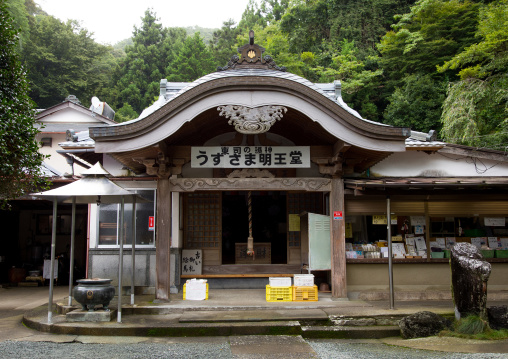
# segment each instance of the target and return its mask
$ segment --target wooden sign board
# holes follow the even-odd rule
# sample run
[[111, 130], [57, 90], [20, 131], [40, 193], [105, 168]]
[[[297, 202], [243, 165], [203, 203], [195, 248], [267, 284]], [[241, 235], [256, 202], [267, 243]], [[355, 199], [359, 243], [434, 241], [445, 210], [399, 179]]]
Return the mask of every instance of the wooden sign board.
[[182, 252], [182, 268], [181, 270], [183, 275], [202, 275], [202, 263], [203, 259], [202, 254], [202, 250], [198, 249], [183, 249]]

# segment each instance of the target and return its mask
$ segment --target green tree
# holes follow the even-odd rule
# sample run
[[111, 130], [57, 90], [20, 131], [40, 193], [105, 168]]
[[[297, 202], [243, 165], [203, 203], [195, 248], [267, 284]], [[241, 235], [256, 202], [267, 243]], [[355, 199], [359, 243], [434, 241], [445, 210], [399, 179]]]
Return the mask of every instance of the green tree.
[[340, 0], [328, 1], [330, 40], [335, 42], [345, 40], [354, 41], [358, 50], [357, 57], [364, 60], [367, 55], [376, 55], [376, 45], [380, 39], [390, 28], [393, 23], [393, 19], [395, 15], [407, 13], [416, 0], [362, 0], [358, 1]]
[[134, 27], [133, 36], [133, 46], [127, 46], [125, 50], [126, 54], [115, 73], [114, 80], [116, 84], [115, 89], [116, 100], [113, 104], [118, 105], [126, 103], [132, 106], [133, 110], [139, 113], [153, 102], [153, 97], [159, 93], [160, 78], [164, 78], [166, 66], [173, 61], [176, 51], [186, 37], [185, 29], [179, 28], [164, 28], [152, 10], [148, 9], [145, 13], [140, 27]]
[[289, 46], [290, 51], [294, 53], [308, 52], [312, 52], [316, 53], [320, 51], [322, 42], [330, 38], [330, 29], [329, 22], [328, 5], [326, 0], [318, 0], [309, 2], [302, 2], [297, 5], [290, 7], [282, 17], [280, 24], [281, 31], [286, 34], [288, 38]]
[[96, 43], [92, 38], [92, 34], [85, 29], [81, 28], [77, 22], [71, 21], [64, 23], [52, 16], [38, 15], [31, 24], [30, 37], [23, 49], [22, 56], [28, 70], [31, 87], [31, 96], [39, 108], [47, 108], [63, 101], [69, 94], [73, 94], [82, 99], [89, 99], [94, 95], [106, 97], [100, 90], [109, 87], [110, 77], [116, 62], [112, 54], [112, 49]]
[[[475, 42], [475, 34], [480, 4], [465, 0], [418, 0], [407, 14], [397, 17], [398, 21], [393, 27], [381, 40], [378, 46], [381, 55], [379, 61], [384, 74], [384, 85], [380, 90], [379, 108], [384, 109], [383, 118], [386, 123], [409, 126], [425, 132], [433, 129], [437, 130], [441, 129], [440, 114], [445, 95], [443, 86], [458, 72], [452, 69], [442, 73], [436, 72], [436, 66], [444, 63], [468, 46]], [[414, 110], [414, 114], [406, 113]]]
[[443, 125], [442, 136], [449, 141], [475, 146], [505, 149], [508, 138], [508, 0], [498, 0], [483, 7], [480, 12], [480, 19], [476, 36], [479, 41], [458, 54], [438, 68], [441, 73], [450, 69], [459, 71], [460, 81], [451, 84], [448, 90], [447, 97], [443, 105], [442, 121]]
[[7, 8], [13, 19], [14, 23], [14, 27], [18, 30], [18, 34], [20, 41], [19, 46], [20, 44], [20, 50], [29, 37], [29, 31], [28, 14], [27, 10], [25, 6], [25, 0], [7, 0], [6, 2]]
[[406, 126], [418, 131], [427, 132], [432, 129], [439, 131], [441, 128], [441, 105], [444, 101], [446, 90], [446, 82], [438, 82], [433, 79], [431, 74], [422, 75], [416, 74], [405, 77], [403, 81], [404, 85], [396, 88], [389, 98], [390, 102], [384, 113], [385, 123], [391, 124], [397, 126]]
[[135, 119], [139, 116], [129, 104], [124, 104], [121, 108], [116, 111], [115, 116], [115, 121], [120, 123], [123, 122], [129, 121], [133, 119]]
[[33, 0], [24, 0], [25, 7], [27, 12], [29, 16], [29, 23], [33, 18], [34, 16], [39, 15], [48, 15], [45, 11], [41, 9], [39, 5]]
[[25, 71], [21, 64], [17, 51], [18, 41], [17, 32], [14, 27], [12, 18], [9, 14], [4, 0], [0, 0], [0, 133], [0, 150], [2, 154], [2, 160], [0, 164], [0, 204], [2, 208], [8, 207], [8, 200], [16, 198], [26, 193], [45, 187], [46, 183], [42, 176], [40, 167], [45, 157], [38, 152], [38, 144], [34, 138], [38, 131], [34, 126], [34, 105], [29, 96], [29, 90]]
[[475, 42], [475, 34], [478, 18], [479, 4], [466, 0], [419, 0], [408, 13], [398, 17], [398, 22], [393, 25], [393, 31], [389, 31], [381, 40], [378, 46], [382, 56], [381, 63], [386, 75], [392, 80], [400, 80], [408, 74], [419, 73], [436, 73], [436, 66], [448, 61], [456, 54]]
[[246, 7], [243, 14], [238, 26], [242, 32], [247, 32], [253, 29], [257, 26], [264, 28], [267, 24], [267, 20], [263, 16], [262, 11], [259, 6], [255, 0], [250, 0]]
[[260, 10], [267, 22], [269, 24], [282, 19], [282, 17], [289, 7], [290, 0], [263, 0], [260, 5]]
[[169, 65], [166, 70], [168, 81], [188, 82], [193, 81], [215, 70], [215, 64], [212, 55], [204, 43], [199, 33], [195, 33], [193, 37], [187, 37], [180, 48], [173, 61]]
[[382, 70], [377, 69], [376, 71], [365, 70], [365, 66], [364, 62], [359, 60], [356, 55], [358, 51], [353, 41], [349, 42], [345, 39], [343, 39], [338, 50], [340, 52], [332, 54], [332, 62], [328, 67], [320, 66], [313, 69], [315, 71], [318, 78], [318, 82], [331, 82], [335, 80], [339, 80], [344, 82], [343, 89], [344, 93], [353, 94], [368, 83], [372, 81], [373, 78], [382, 74]]
[[209, 46], [210, 51], [214, 59], [216, 66], [224, 66], [228, 62], [232, 55], [236, 54], [237, 50], [235, 46], [237, 36], [240, 35], [241, 31], [235, 24], [234, 20], [230, 19], [230, 20], [223, 22], [221, 29], [215, 31]]
[[186, 32], [187, 36], [192, 36], [197, 32], [199, 32], [202, 37], [204, 42], [208, 45], [212, 39], [213, 35], [213, 34], [216, 30], [216, 28], [205, 28], [198, 26], [190, 26], [184, 28]]
[[293, 5], [287, 9], [282, 17], [281, 28], [288, 36], [291, 51], [298, 53], [306, 51], [317, 52], [323, 51], [322, 45], [331, 46], [337, 46], [341, 41], [346, 40], [355, 43], [358, 50], [357, 55], [361, 61], [368, 56], [376, 53], [375, 45], [379, 40], [390, 28], [394, 15], [409, 12], [409, 7], [415, 0], [360, 0], [356, 1], [344, 0], [315, 0], [313, 1], [295, 1]]

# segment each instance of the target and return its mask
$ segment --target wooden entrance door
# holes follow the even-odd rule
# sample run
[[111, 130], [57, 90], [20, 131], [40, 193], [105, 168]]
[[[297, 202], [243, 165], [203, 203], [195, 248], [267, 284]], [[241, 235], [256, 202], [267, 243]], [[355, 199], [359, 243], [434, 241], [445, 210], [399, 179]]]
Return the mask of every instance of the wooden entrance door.
[[202, 249], [203, 257], [203, 265], [217, 265], [221, 264], [221, 240], [222, 236], [221, 205], [221, 192], [194, 192], [184, 194], [184, 249]]
[[288, 192], [287, 196], [288, 230], [288, 264], [295, 264], [302, 265], [301, 252], [301, 234], [299, 226], [294, 225], [295, 220], [299, 221], [299, 217], [296, 218], [291, 216], [297, 216], [304, 212], [310, 212], [318, 214], [324, 214], [323, 201], [323, 194], [319, 192]]

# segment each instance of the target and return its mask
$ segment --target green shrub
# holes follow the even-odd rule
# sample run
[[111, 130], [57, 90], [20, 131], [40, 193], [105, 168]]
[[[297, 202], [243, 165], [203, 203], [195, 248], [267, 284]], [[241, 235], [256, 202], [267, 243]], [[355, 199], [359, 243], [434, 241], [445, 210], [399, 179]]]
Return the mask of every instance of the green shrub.
[[455, 332], [462, 334], [474, 335], [478, 334], [483, 333], [490, 329], [488, 322], [478, 316], [471, 315], [461, 319], [455, 323]]

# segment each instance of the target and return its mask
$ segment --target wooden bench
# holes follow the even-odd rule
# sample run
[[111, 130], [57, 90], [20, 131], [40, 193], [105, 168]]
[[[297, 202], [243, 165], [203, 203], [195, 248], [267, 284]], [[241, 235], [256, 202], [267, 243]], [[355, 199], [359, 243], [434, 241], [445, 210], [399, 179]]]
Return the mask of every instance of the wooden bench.
[[249, 273], [247, 274], [211, 274], [191, 275], [187, 274], [179, 276], [183, 279], [189, 279], [194, 278], [198, 279], [217, 278], [257, 278], [280, 277], [293, 277], [293, 274], [276, 273], [269, 274], [271, 273]]

